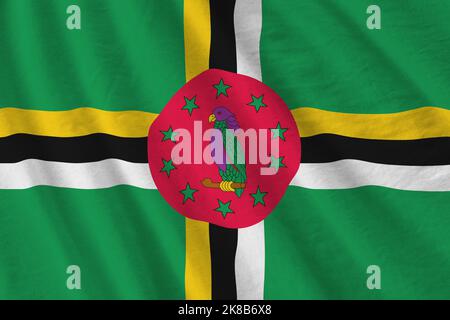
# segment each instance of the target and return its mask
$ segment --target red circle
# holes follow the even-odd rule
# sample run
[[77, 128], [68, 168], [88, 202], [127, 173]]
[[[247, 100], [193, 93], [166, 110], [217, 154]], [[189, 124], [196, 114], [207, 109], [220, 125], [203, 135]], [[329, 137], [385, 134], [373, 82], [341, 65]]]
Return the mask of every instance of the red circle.
[[[296, 123], [284, 101], [271, 89], [261, 82], [250, 77], [212, 68], [199, 75], [184, 85], [171, 99], [150, 127], [148, 138], [148, 156], [151, 173], [158, 190], [168, 203], [179, 213], [189, 218], [203, 221], [229, 228], [242, 228], [256, 224], [270, 214], [281, 199], [299, 167], [301, 155], [300, 140]], [[278, 139], [279, 155], [266, 164], [262, 163], [263, 157], [257, 157], [257, 163], [249, 164], [250, 146], [246, 144], [245, 186], [240, 196], [235, 192], [230, 192], [204, 185], [202, 181], [208, 179], [219, 184], [222, 180], [217, 163], [207, 164], [201, 156], [201, 163], [194, 163], [194, 150], [204, 150], [211, 142], [201, 140], [206, 130], [213, 128], [216, 122], [209, 122], [210, 116], [217, 107], [223, 107], [234, 115], [236, 122], [242, 130], [254, 129], [256, 133], [266, 132], [267, 140], [258, 134], [257, 152], [261, 149], [259, 143], [265, 143], [272, 155], [277, 153], [269, 147], [273, 141]], [[180, 128], [191, 134], [191, 163], [176, 164], [171, 154], [175, 146], [183, 141], [184, 134]], [[271, 163], [281, 165], [275, 175], [261, 175], [261, 169], [269, 167]], [[229, 169], [240, 180], [244, 178], [242, 167]], [[282, 134], [276, 137], [271, 129], [282, 128]], [[175, 142], [170, 130], [177, 133], [179, 141]], [[195, 137], [194, 121], [199, 129], [201, 123], [202, 130], [197, 130]], [[185, 146], [189, 145], [186, 139]]]

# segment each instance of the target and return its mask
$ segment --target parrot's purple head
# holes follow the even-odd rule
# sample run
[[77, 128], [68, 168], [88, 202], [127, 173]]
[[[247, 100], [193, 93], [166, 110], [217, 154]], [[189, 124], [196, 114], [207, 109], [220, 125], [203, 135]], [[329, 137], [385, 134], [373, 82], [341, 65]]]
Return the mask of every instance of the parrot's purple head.
[[225, 121], [227, 123], [227, 127], [231, 129], [238, 129], [239, 125], [236, 119], [234, 114], [227, 108], [223, 106], [219, 106], [214, 109], [212, 114], [209, 117], [209, 122], [221, 121]]
[[210, 118], [213, 121], [223, 121], [227, 120], [230, 116], [234, 116], [227, 108], [223, 106], [220, 106], [215, 108]]

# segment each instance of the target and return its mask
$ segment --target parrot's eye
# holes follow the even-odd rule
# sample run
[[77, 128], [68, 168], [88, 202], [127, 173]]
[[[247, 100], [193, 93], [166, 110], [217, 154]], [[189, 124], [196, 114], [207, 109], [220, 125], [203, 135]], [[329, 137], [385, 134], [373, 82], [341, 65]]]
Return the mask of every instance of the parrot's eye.
[[220, 112], [219, 110], [218, 115], [221, 115], [221, 111]]

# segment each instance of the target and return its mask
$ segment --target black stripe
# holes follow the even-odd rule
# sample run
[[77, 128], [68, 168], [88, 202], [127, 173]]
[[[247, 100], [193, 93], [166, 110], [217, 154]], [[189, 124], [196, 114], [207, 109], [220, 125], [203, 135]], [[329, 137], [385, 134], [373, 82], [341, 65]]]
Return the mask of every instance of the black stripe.
[[147, 138], [124, 138], [100, 133], [85, 136], [64, 138], [19, 134], [0, 139], [0, 162], [7, 163], [13, 163], [28, 159], [38, 159], [42, 160], [75, 163], [89, 162], [98, 161], [110, 158], [120, 159], [132, 162], [143, 163], [147, 163]]
[[210, 240], [212, 277], [212, 300], [231, 300], [237, 298], [235, 272], [235, 258], [238, 238], [237, 229], [228, 229], [216, 225], [210, 224], [209, 227]]
[[[302, 139], [302, 163], [318, 163], [329, 162], [346, 159], [354, 159], [377, 163], [400, 165], [450, 165], [450, 138], [432, 138], [416, 140], [373, 140], [352, 138], [328, 134], [323, 134]], [[86, 136], [65, 138], [18, 134], [0, 139], [0, 163], [15, 163], [23, 160], [30, 159], [75, 163], [90, 162], [113, 158], [138, 163], [147, 163], [147, 138], [126, 138], [98, 133]]]
[[302, 139], [302, 162], [307, 163], [317, 163], [330, 162], [345, 159], [355, 159], [378, 163], [398, 165], [441, 165], [450, 164], [450, 138], [432, 138], [416, 140], [372, 140], [346, 137], [329, 134], [323, 134]]
[[[212, 281], [212, 299], [229, 300], [233, 300], [237, 299], [236, 281], [235, 274], [235, 258], [237, 247], [238, 233], [237, 229], [228, 229], [210, 224], [209, 228], [210, 236], [211, 263]], [[228, 71], [237, 72], [235, 35], [234, 26], [234, 14], [235, 0], [210, 0], [211, 34], [210, 63], [210, 68], [216, 68]]]
[[226, 70], [226, 71], [237, 72], [236, 52], [236, 48], [234, 24], [234, 14], [235, 0], [210, 0], [211, 33], [210, 62], [209, 67]]

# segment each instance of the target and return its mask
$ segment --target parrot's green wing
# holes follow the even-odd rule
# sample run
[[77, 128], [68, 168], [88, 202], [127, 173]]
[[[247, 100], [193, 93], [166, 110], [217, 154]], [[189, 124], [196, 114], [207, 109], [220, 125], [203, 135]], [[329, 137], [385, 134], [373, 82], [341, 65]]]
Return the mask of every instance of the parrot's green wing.
[[[219, 170], [220, 175], [223, 181], [232, 181], [238, 183], [245, 183], [247, 178], [246, 175], [246, 168], [244, 154], [241, 147], [239, 142], [235, 136], [228, 138], [226, 144], [227, 155], [233, 155], [233, 164], [227, 164], [225, 171]], [[243, 187], [235, 190], [236, 195], [241, 196], [244, 190]], [[231, 149], [234, 145], [234, 150], [232, 151]], [[245, 163], [238, 163], [238, 159], [241, 162]]]

